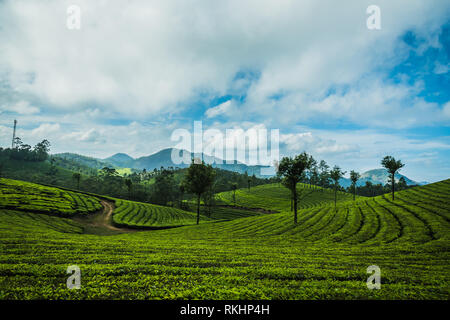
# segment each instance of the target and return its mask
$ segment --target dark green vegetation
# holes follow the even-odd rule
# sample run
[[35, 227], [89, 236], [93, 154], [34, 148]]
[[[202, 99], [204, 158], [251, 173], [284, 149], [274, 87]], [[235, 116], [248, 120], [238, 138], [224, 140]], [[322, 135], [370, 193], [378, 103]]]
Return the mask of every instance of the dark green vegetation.
[[[108, 167], [106, 163], [92, 158], [70, 154], [61, 154], [54, 156], [50, 156], [46, 159], [35, 160], [36, 153], [31, 149], [22, 150], [20, 146], [16, 149], [0, 149], [0, 177], [21, 180], [67, 188], [136, 201], [153, 203], [161, 205], [178, 206], [181, 202], [182, 198], [189, 199], [194, 196], [180, 191], [180, 185], [188, 169], [171, 168], [173, 167], [155, 169], [151, 171], [126, 168]], [[248, 186], [250, 181], [251, 186], [266, 184], [274, 181], [274, 179], [263, 179], [235, 172], [214, 168], [215, 176], [215, 182], [213, 188], [214, 193], [231, 190], [231, 186], [235, 183], [241, 188]], [[74, 179], [74, 173], [79, 174], [79, 179]], [[13, 155], [22, 155], [19, 159]]]
[[[448, 299], [450, 293], [449, 260], [450, 180], [397, 192], [393, 202], [388, 195], [371, 198], [358, 197], [352, 202], [352, 195], [338, 192], [335, 211], [333, 191], [298, 184], [299, 202], [298, 223], [293, 225], [289, 190], [278, 184], [267, 185], [236, 190], [236, 207], [219, 207], [212, 210], [211, 219], [223, 219], [229, 209], [228, 221], [205, 222], [200, 224], [169, 229], [131, 232], [106, 236], [86, 234], [84, 224], [73, 219], [30, 212], [29, 208], [0, 209], [0, 299], [172, 299], [176, 298], [213, 299]], [[74, 264], [80, 266], [82, 275], [80, 291], [66, 289], [67, 267]], [[366, 267], [377, 264], [381, 269], [381, 290], [369, 290], [366, 286]], [[38, 187], [1, 179], [2, 189], [11, 190], [10, 184], [18, 183], [25, 191], [25, 197]], [[220, 194], [219, 205], [234, 205], [233, 191]], [[132, 207], [136, 214], [144, 204], [116, 202], [118, 209]], [[168, 213], [157, 213], [169, 222]], [[94, 201], [95, 197], [78, 195]]]

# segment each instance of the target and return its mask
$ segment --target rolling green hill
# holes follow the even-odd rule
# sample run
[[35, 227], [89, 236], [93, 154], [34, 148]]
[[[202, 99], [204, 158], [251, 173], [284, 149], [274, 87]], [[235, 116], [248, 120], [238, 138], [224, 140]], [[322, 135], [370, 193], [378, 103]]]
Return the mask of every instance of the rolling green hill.
[[[152, 230], [105, 236], [83, 234], [83, 225], [72, 219], [0, 208], [0, 299], [440, 299], [447, 300], [450, 294], [450, 279], [448, 275], [450, 256], [450, 179], [441, 182], [397, 192], [395, 202], [388, 195], [371, 198], [360, 198], [353, 202], [343, 196], [336, 210], [330, 199], [319, 202], [319, 196], [312, 193], [310, 202], [303, 198], [304, 205], [299, 214], [299, 224], [293, 225], [288, 199], [283, 194], [286, 190], [275, 185], [251, 189], [247, 196], [245, 190], [239, 190], [243, 206], [264, 207], [281, 213], [263, 214], [226, 221], [161, 230]], [[81, 290], [66, 289], [67, 266], [77, 264], [82, 271]], [[367, 267], [375, 264], [381, 268], [381, 290], [369, 290], [366, 285]], [[259, 191], [262, 199], [252, 198], [252, 193]], [[127, 203], [124, 208], [137, 207], [138, 203]], [[229, 202], [229, 195], [222, 194], [224, 201]], [[223, 213], [230, 208], [220, 207]]]
[[[166, 207], [152, 204], [135, 202], [124, 200], [115, 200], [116, 208], [114, 211], [113, 219], [114, 225], [128, 227], [150, 227], [159, 228], [180, 226], [196, 224], [196, 214], [175, 208]], [[211, 221], [211, 219], [201, 215], [200, 222], [202, 223]]]
[[0, 209], [10, 209], [31, 212], [38, 212], [63, 216], [71, 216], [77, 214], [88, 214], [100, 210], [102, 206], [97, 198], [74, 192], [66, 191], [57, 188], [49, 187], [17, 180], [5, 179], [0, 179]]
[[[249, 189], [245, 188], [236, 190], [236, 206], [248, 208], [262, 208], [268, 210], [275, 210], [281, 212], [285, 212], [290, 211], [290, 190], [277, 183], [275, 184], [270, 184], [253, 187]], [[309, 208], [319, 205], [330, 204], [334, 204], [334, 191], [330, 189], [325, 189], [300, 183], [297, 185], [298, 201], [298, 208]], [[223, 203], [229, 205], [234, 205], [233, 196], [233, 191], [223, 192], [218, 194], [218, 198]], [[337, 197], [339, 202], [352, 200], [353, 195], [339, 191]]]
[[[269, 208], [269, 204], [276, 203], [276, 194], [279, 194], [279, 204], [271, 207], [279, 209], [282, 213], [270, 214], [245, 218], [208, 226], [200, 226], [197, 230], [185, 229], [172, 232], [187, 234], [197, 237], [205, 233], [211, 233], [218, 238], [247, 238], [275, 236], [290, 239], [297, 238], [303, 241], [319, 241], [342, 242], [357, 244], [416, 243], [425, 243], [435, 240], [448, 239], [450, 212], [450, 179], [442, 182], [397, 192], [397, 199], [394, 203], [387, 195], [370, 198], [359, 198], [355, 202], [347, 200], [348, 196], [341, 195], [342, 200], [336, 210], [326, 196], [323, 202], [318, 201], [320, 193], [312, 193], [310, 200], [306, 197], [303, 202], [303, 208], [299, 212], [299, 222], [296, 226], [291, 222], [293, 214], [289, 212], [289, 204], [283, 196], [283, 189], [270, 185], [254, 188], [253, 192], [261, 194], [260, 198], [251, 197], [241, 189], [241, 204]], [[228, 200], [228, 192], [220, 195]]]

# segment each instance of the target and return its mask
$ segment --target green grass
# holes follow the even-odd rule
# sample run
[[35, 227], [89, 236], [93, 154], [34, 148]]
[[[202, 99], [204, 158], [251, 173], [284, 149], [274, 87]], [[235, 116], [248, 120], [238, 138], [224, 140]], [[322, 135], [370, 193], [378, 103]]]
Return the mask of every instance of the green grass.
[[[197, 215], [196, 214], [175, 208], [168, 207], [145, 203], [142, 203], [118, 199], [115, 201], [116, 207], [114, 211], [113, 218], [114, 224], [118, 226], [130, 227], [154, 227], [156, 228], [171, 227], [196, 224]], [[211, 221], [211, 219], [201, 215], [200, 222], [202, 223]]]
[[0, 179], [0, 208], [18, 210], [32, 212], [40, 212], [49, 214], [53, 214], [61, 216], [71, 216], [75, 214], [86, 214], [100, 210], [102, 206], [97, 198], [78, 193], [62, 190], [58, 188], [44, 186], [27, 182], [8, 179]]
[[[268, 184], [250, 188], [240, 189], [236, 190], [236, 206], [240, 206], [246, 208], [260, 208], [282, 212], [286, 212], [290, 211], [290, 191], [280, 184]], [[299, 183], [297, 186], [298, 200], [298, 208], [310, 208], [319, 205], [334, 204], [334, 191], [330, 189], [325, 189], [318, 187], [311, 188], [309, 185]], [[234, 205], [233, 196], [233, 191], [218, 193], [218, 199], [224, 204]], [[352, 200], [353, 196], [347, 193], [342, 192], [338, 192], [336, 200], [340, 202], [345, 201]]]
[[[239, 190], [241, 207], [264, 208], [281, 212], [273, 214], [261, 214], [225, 221], [161, 230], [154, 230], [107, 236], [82, 234], [82, 225], [70, 219], [31, 213], [0, 209], [0, 299], [441, 299], [446, 300], [450, 295], [450, 238], [450, 179], [441, 182], [396, 193], [396, 199], [393, 203], [389, 195], [350, 201], [350, 195], [343, 195], [335, 211], [331, 195], [312, 194], [302, 199], [298, 225], [292, 223], [293, 217], [285, 190], [274, 185], [252, 188], [248, 195], [246, 190]], [[381, 269], [381, 290], [368, 290], [366, 286], [366, 267], [377, 264]], [[82, 271], [81, 290], [66, 289], [67, 266], [77, 264]], [[222, 194], [224, 201], [229, 201], [226, 194]]]

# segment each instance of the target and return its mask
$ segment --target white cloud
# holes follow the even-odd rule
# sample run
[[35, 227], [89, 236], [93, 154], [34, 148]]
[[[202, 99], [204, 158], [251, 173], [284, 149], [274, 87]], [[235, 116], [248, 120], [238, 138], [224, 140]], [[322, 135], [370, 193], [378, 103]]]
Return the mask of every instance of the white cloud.
[[8, 104], [6, 104], [0, 107], [0, 113], [1, 115], [2, 111], [7, 111], [16, 113], [20, 115], [30, 115], [34, 114], [39, 113], [40, 109], [36, 107], [31, 105], [28, 101], [19, 101], [12, 105]]
[[90, 129], [86, 131], [80, 131], [72, 132], [64, 136], [63, 139], [67, 140], [71, 140], [74, 139], [77, 141], [81, 142], [96, 143], [105, 142], [104, 138], [102, 138], [102, 134], [97, 130], [93, 128]]
[[358, 147], [356, 145], [340, 144], [332, 139], [323, 139], [316, 135], [313, 135], [312, 132], [303, 132], [305, 133], [289, 134], [282, 134], [279, 141], [285, 145], [288, 152], [299, 153], [305, 151], [320, 156], [325, 156], [337, 153], [342, 154], [340, 155], [358, 151]]
[[435, 63], [434, 73], [437, 74], [445, 74], [449, 72], [450, 70], [450, 64], [445, 65], [440, 63], [437, 60]]
[[444, 116], [448, 119], [450, 119], [450, 101], [446, 103], [443, 107], [443, 112]]
[[[1, 2], [0, 19], [1, 53], [0, 70], [18, 93], [34, 96], [59, 108], [68, 110], [87, 103], [107, 105], [109, 109], [130, 116], [180, 112], [180, 105], [195, 99], [199, 92], [208, 92], [214, 95], [221, 95], [240, 86], [232, 81], [238, 71], [248, 68], [260, 71], [261, 77], [250, 89], [248, 112], [269, 104], [269, 97], [282, 91], [299, 95], [322, 90], [332, 85], [351, 83], [381, 64], [392, 64], [407, 53], [400, 51], [393, 53], [399, 35], [411, 28], [421, 31], [425, 24], [424, 35], [437, 28], [445, 16], [445, 3], [438, 1], [417, 2], [380, 0], [378, 4], [382, 9], [382, 30], [375, 32], [368, 30], [365, 24], [367, 3], [360, 1], [347, 1], [345, 6], [332, 0], [278, 1], [261, 0], [216, 2], [162, 1], [95, 2], [86, 0], [34, 2], [17, 0]], [[81, 6], [81, 31], [68, 30], [65, 25], [66, 9], [70, 3]], [[287, 112], [290, 106], [279, 105]], [[430, 45], [437, 39], [430, 37]]]
[[43, 123], [38, 127], [32, 130], [31, 133], [33, 136], [40, 137], [45, 137], [51, 134], [58, 132], [60, 129], [60, 125], [57, 123], [52, 124], [50, 123]]
[[[419, 141], [404, 137], [380, 133], [387, 127], [404, 128], [440, 124], [448, 125], [450, 110], [449, 103], [442, 107], [417, 97], [423, 88], [419, 81], [412, 85], [407, 77], [398, 83], [389, 83], [383, 76], [383, 70], [396, 65], [408, 56], [411, 49], [398, 40], [408, 29], [426, 40], [416, 52], [423, 55], [427, 47], [439, 47], [438, 30], [448, 18], [450, 3], [443, 1], [378, 0], [382, 17], [382, 31], [371, 31], [366, 28], [366, 8], [370, 3], [366, 1], [346, 1], [345, 5], [334, 0], [314, 1], [265, 0], [195, 1], [93, 1], [83, 0], [34, 2], [21, 0], [0, 1], [0, 111], [20, 113], [18, 134], [28, 143], [37, 143], [33, 130], [52, 141], [52, 152], [74, 151], [94, 156], [106, 157], [116, 152], [125, 152], [135, 156], [146, 155], [172, 145], [169, 136], [174, 128], [191, 126], [193, 120], [188, 108], [199, 99], [231, 94], [246, 96], [241, 104], [233, 100], [205, 111], [206, 118], [213, 122], [219, 114], [230, 122], [210, 124], [220, 129], [239, 127], [246, 129], [257, 125], [281, 129], [287, 153], [308, 150], [335, 163], [356, 167], [364, 162], [368, 170], [379, 165], [378, 157], [386, 152], [399, 152], [410, 159], [411, 150], [427, 151], [433, 149], [448, 150], [444, 138]], [[368, 128], [384, 128], [380, 132], [368, 130], [352, 132], [313, 130], [307, 127], [311, 120], [322, 124], [345, 122]], [[66, 9], [69, 4], [79, 4], [82, 14], [81, 31], [71, 31], [66, 28]], [[0, 127], [3, 145], [9, 145], [13, 116], [7, 119], [2, 112]], [[255, 71], [256, 77], [236, 79], [236, 74], [245, 70]], [[434, 72], [443, 73], [449, 67], [436, 64]], [[140, 122], [128, 124], [130, 119]]]
[[210, 108], [206, 110], [205, 115], [209, 118], [213, 118], [219, 115], [225, 114], [229, 112], [232, 106], [232, 101], [230, 100], [227, 101], [222, 103], [214, 107]]

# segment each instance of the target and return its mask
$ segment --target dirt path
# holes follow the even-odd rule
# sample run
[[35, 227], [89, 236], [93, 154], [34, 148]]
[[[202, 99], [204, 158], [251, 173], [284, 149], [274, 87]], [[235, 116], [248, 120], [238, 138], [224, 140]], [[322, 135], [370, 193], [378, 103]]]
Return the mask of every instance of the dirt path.
[[112, 222], [112, 215], [115, 208], [113, 203], [105, 200], [101, 200], [100, 202], [104, 208], [98, 212], [84, 217], [80, 216], [74, 217], [74, 220], [81, 223], [85, 226], [85, 233], [89, 233], [103, 235], [115, 234], [119, 233], [130, 232], [135, 232], [138, 230], [126, 228], [119, 228], [114, 226]]
[[114, 205], [111, 203], [104, 200], [102, 200], [101, 203], [103, 207], [103, 210], [101, 215], [103, 219], [99, 220], [100, 224], [99, 225], [108, 229], [117, 231], [121, 231], [123, 230], [112, 225], [112, 214], [114, 209]]

